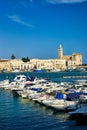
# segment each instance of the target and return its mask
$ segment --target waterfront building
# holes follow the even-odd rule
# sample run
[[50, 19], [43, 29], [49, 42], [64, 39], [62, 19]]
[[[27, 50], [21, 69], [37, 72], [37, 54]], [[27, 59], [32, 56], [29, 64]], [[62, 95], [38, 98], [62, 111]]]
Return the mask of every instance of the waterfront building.
[[11, 71], [20, 70], [21, 70], [22, 62], [22, 60], [18, 59], [11, 59], [10, 61], [9, 59], [10, 65], [10, 67]]
[[10, 71], [10, 67], [9, 60], [7, 59], [0, 59], [0, 71], [4, 71], [2, 72], [6, 71]]
[[65, 60], [55, 59], [46, 59], [42, 60], [38, 59], [31, 59], [30, 62], [32, 65], [32, 69], [34, 67], [40, 69], [53, 70], [59, 69], [64, 70], [66, 69], [66, 61]]
[[26, 71], [30, 68], [29, 63], [29, 62], [26, 63], [24, 62], [20, 59], [13, 59], [9, 61], [10, 63], [10, 67], [11, 71], [19, 70], [20, 71]]
[[68, 56], [63, 54], [63, 48], [61, 44], [58, 49], [58, 59], [31, 59], [30, 61], [26, 62], [24, 62], [20, 59], [12, 59], [10, 60], [6, 59], [8, 60], [3, 59], [5, 60], [1, 59], [0, 62], [0, 70], [2, 71], [4, 69], [8, 71], [13, 71], [17, 70], [22, 71], [29, 71], [34, 69], [38, 69], [53, 70], [58, 70], [58, 69], [62, 70], [66, 70], [66, 68], [70, 67], [74, 68], [80, 66], [78, 65], [82, 65], [82, 55], [79, 53], [73, 53], [73, 54]]
[[60, 59], [65, 60], [66, 60], [66, 66], [68, 67], [73, 66], [77, 66], [82, 65], [82, 55], [79, 53], [73, 53], [72, 55], [66, 56], [68, 55], [63, 55], [63, 49], [61, 44], [58, 49], [58, 59], [62, 60]]

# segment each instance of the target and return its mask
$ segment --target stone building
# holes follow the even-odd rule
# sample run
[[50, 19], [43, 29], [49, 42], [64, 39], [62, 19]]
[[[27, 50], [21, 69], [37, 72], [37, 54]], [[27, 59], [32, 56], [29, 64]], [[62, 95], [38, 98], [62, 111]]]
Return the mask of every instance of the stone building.
[[26, 63], [24, 62], [20, 59], [9, 60], [1, 59], [0, 62], [0, 71], [2, 71], [4, 69], [8, 71], [12, 71], [16, 70], [23, 71], [33, 70], [35, 68], [39, 69], [54, 70], [61, 69], [59, 70], [64, 70], [68, 67], [75, 67], [81, 65], [82, 65], [82, 55], [79, 53], [73, 53], [73, 54], [69, 56], [63, 55], [63, 49], [61, 44], [58, 49], [58, 59], [42, 59], [44, 60], [40, 59], [32, 59], [28, 62]]
[[26, 63], [24, 62], [20, 59], [12, 59], [14, 60], [9, 60], [10, 63], [10, 67], [11, 71], [19, 70], [20, 71], [24, 71], [29, 70], [30, 66], [29, 62]]
[[30, 62], [32, 66], [33, 69], [34, 67], [38, 69], [42, 69], [51, 70], [62, 69], [63, 71], [66, 67], [66, 61], [65, 60], [55, 59], [46, 59], [48, 60], [44, 59], [42, 60], [40, 59], [31, 59]]
[[0, 59], [0, 71], [10, 71], [10, 67], [9, 60], [7, 59]]
[[58, 49], [58, 59], [62, 60], [66, 60], [66, 66], [70, 67], [71, 66], [77, 66], [82, 65], [82, 55], [79, 53], [73, 53], [73, 54], [69, 56], [63, 55], [63, 49], [61, 44]]

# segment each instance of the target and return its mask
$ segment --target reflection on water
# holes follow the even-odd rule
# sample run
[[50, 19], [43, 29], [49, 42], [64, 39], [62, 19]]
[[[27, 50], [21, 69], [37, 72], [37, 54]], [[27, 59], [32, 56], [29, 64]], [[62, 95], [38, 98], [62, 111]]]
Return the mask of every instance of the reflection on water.
[[20, 97], [19, 96], [19, 100], [24, 106], [24, 104], [27, 105], [31, 106], [33, 111], [41, 111], [45, 114], [51, 116], [52, 116], [59, 119], [64, 121], [68, 120], [69, 114], [65, 112], [56, 110], [52, 108], [48, 107], [44, 105], [33, 101], [28, 99], [24, 99]]
[[[44, 105], [33, 101], [28, 99], [24, 99], [20, 97], [17, 97], [17, 100], [22, 107], [21, 106], [21, 110], [23, 110], [25, 114], [26, 111], [29, 115], [28, 110], [29, 110], [31, 114], [32, 111], [32, 115], [30, 116], [31, 115], [26, 116], [26, 115], [22, 117], [22, 120], [26, 119], [25, 120], [30, 117], [33, 116], [32, 118], [33, 118], [33, 122], [34, 120], [36, 124], [36, 121], [34, 119], [37, 119], [38, 120], [38, 124], [39, 123], [45, 122], [46, 119], [49, 122], [51, 122], [52, 127], [55, 128], [56, 130], [55, 126], [56, 128], [56, 125], [58, 125], [57, 130], [73, 130], [73, 129], [77, 130], [84, 129], [82, 130], [87, 130], [87, 120], [81, 121], [83, 120], [75, 120], [77, 119], [71, 120], [69, 118], [69, 114], [66, 112], [56, 110], [52, 108], [48, 107]], [[46, 124], [43, 125], [47, 125], [47, 123], [46, 121]], [[50, 124], [48, 122], [48, 124], [49, 126]], [[37, 116], [36, 118], [34, 117]], [[54, 121], [51, 120], [56, 120]], [[55, 129], [51, 129], [53, 130]]]
[[[1, 98], [3, 99], [3, 103], [1, 100], [2, 105], [3, 105], [1, 110], [0, 108], [0, 128], [2, 128], [2, 130], [4, 130], [4, 125], [5, 127], [6, 125], [6, 129], [5, 130], [11, 130], [9, 129], [16, 130], [34, 130], [52, 130], [73, 130], [75, 126], [77, 128], [80, 126], [77, 126], [73, 120], [68, 120], [68, 113], [64, 112], [60, 112], [49, 107], [43, 106], [45, 105], [40, 104], [28, 99], [24, 99], [20, 97], [12, 97], [12, 94], [8, 92], [2, 91], [1, 94], [2, 95]], [[14, 123], [13, 124], [13, 125], [10, 124]]]

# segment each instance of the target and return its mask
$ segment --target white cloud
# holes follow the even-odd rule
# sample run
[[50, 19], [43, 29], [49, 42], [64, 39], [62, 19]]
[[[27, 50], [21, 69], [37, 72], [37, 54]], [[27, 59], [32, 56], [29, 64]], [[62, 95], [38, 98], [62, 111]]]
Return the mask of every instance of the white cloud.
[[47, 0], [45, 1], [52, 4], [65, 3], [81, 3], [87, 1], [87, 0]]
[[34, 28], [35, 26], [28, 23], [24, 21], [17, 15], [8, 15], [8, 18], [12, 21], [25, 26], [30, 28]]
[[33, 4], [35, 0], [20, 0], [19, 3], [21, 5], [26, 8], [30, 7], [28, 6], [31, 5]]

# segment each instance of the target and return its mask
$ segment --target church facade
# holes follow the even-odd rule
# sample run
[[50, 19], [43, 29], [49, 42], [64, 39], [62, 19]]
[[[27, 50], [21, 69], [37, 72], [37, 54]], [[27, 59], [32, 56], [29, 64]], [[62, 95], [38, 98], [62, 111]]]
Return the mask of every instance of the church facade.
[[72, 55], [66, 56], [68, 55], [63, 55], [63, 49], [61, 44], [58, 49], [58, 59], [65, 60], [66, 60], [66, 66], [70, 67], [73, 66], [77, 66], [82, 65], [82, 55], [79, 53], [73, 53]]

